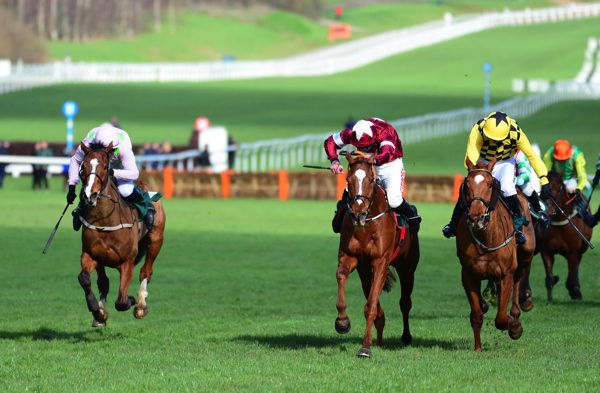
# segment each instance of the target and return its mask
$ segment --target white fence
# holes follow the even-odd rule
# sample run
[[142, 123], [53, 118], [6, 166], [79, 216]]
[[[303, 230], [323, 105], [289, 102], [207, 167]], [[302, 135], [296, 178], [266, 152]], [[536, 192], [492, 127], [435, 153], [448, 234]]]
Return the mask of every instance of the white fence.
[[600, 16], [600, 3], [591, 3], [532, 10], [510, 11], [462, 16], [454, 18], [446, 16], [443, 20], [380, 34], [285, 59], [258, 61], [241, 61], [186, 63], [154, 63], [150, 64], [138, 63], [82, 63], [58, 62], [50, 64], [30, 65], [19, 64], [14, 66], [10, 77], [0, 78], [0, 93], [8, 92], [47, 84], [69, 82], [133, 82], [210, 81], [230, 79], [243, 79], [269, 77], [288, 77], [311, 76], [332, 74], [360, 67], [399, 53], [441, 42], [476, 32], [501, 26], [554, 22], [573, 19], [596, 17]]

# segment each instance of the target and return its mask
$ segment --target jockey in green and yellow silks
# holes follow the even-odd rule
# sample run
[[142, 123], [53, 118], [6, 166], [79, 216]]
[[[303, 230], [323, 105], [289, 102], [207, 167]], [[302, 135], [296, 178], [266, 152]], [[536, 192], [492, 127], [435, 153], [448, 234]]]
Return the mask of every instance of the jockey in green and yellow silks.
[[562, 139], [558, 139], [551, 148], [548, 149], [544, 156], [544, 160], [549, 170], [562, 174], [563, 181], [566, 191], [571, 194], [576, 194], [576, 198], [575, 202], [581, 216], [587, 225], [593, 227], [597, 222], [594, 217], [587, 208], [587, 204], [582, 195], [586, 195], [586, 199], [590, 197], [592, 188], [590, 183], [587, 178], [587, 173], [585, 167], [586, 162], [583, 152], [577, 147], [572, 145], [568, 140]]
[[[465, 161], [467, 157], [473, 164], [480, 160], [486, 162], [496, 159], [496, 163], [492, 170], [492, 176], [499, 181], [501, 190], [513, 217], [515, 236], [518, 244], [522, 244], [526, 241], [526, 237], [522, 232], [521, 228], [526, 222], [515, 186], [515, 157], [517, 150], [521, 150], [528, 160], [535, 173], [539, 178], [541, 185], [542, 197], [546, 197], [550, 192], [547, 176], [547, 169], [540, 157], [533, 149], [527, 137], [516, 121], [503, 112], [493, 112], [486, 117], [476, 122], [471, 131], [468, 140]], [[457, 222], [464, 212], [461, 205], [457, 202], [450, 223], [444, 227], [442, 231], [445, 237], [455, 236]]]

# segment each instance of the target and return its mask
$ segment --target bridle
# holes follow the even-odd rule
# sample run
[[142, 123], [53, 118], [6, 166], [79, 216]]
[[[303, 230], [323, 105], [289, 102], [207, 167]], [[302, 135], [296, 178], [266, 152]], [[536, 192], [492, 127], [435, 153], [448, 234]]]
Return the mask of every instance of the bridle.
[[[483, 215], [484, 221], [484, 229], [486, 228], [488, 223], [489, 223], [491, 212], [494, 211], [500, 198], [499, 197], [501, 190], [498, 180], [493, 177], [492, 173], [488, 169], [480, 168], [475, 168], [468, 172], [470, 173], [476, 171], [488, 173], [493, 179], [491, 186], [492, 192], [491, 200], [487, 201], [479, 196], [475, 196], [467, 201], [465, 193], [461, 191], [463, 208], [466, 214], [474, 201], [480, 201], [485, 206], [486, 210]], [[504, 240], [501, 244], [492, 247], [488, 246], [478, 239], [473, 231], [473, 223], [470, 219], [469, 215], [467, 214], [467, 219], [468, 223], [467, 226], [472, 239], [483, 249], [488, 252], [495, 251], [508, 245], [512, 240], [515, 235], [514, 229], [509, 237]], [[467, 178], [463, 183], [463, 188], [464, 188]], [[506, 204], [503, 200], [502, 203]]]
[[[98, 174], [96, 170], [88, 173], [84, 173], [84, 168], [83, 164], [80, 168], [79, 175], [82, 183], [86, 183], [90, 175], [95, 175], [101, 182], [101, 187], [97, 194], [100, 199], [102, 197], [110, 200], [116, 203], [119, 201], [115, 201], [110, 195], [103, 192], [106, 188], [110, 182], [109, 170], [110, 168], [110, 153], [107, 153], [107, 163], [104, 168], [106, 175], [104, 179]], [[84, 189], [83, 186], [81, 192], [83, 193]]]
[[[365, 213], [367, 217], [364, 222], [369, 222], [377, 219], [383, 216], [387, 212], [385, 211], [373, 217], [368, 217], [371, 208], [373, 204], [373, 200], [377, 191], [375, 170], [376, 169], [372, 168], [373, 177], [366, 176], [369, 180], [369, 184], [373, 185], [371, 193], [369, 196], [358, 194], [351, 196], [348, 190], [348, 199], [347, 204], [348, 210], [352, 218], [355, 223], [360, 221], [356, 216], [352, 210], [352, 205], [358, 201], [366, 201], [368, 204]], [[351, 168], [355, 165], [360, 164], [365, 164], [372, 165], [367, 162], [362, 160], [349, 163], [349, 168]]]

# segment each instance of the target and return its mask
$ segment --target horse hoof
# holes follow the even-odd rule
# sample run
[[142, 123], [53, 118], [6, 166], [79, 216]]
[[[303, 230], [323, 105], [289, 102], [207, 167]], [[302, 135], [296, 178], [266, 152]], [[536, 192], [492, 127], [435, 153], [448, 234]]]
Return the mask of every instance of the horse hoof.
[[514, 340], [518, 340], [522, 335], [523, 331], [523, 328], [521, 324], [517, 324], [519, 325], [513, 327], [510, 329], [509, 330], [509, 337]]
[[482, 298], [481, 303], [481, 307], [483, 314], [486, 314], [488, 312], [489, 308], [489, 307], [488, 303], [484, 300]]
[[134, 309], [134, 316], [136, 319], [140, 319], [144, 318], [147, 314], [148, 313], [148, 309], [147, 306], [142, 306], [144, 307], [138, 308], [137, 305]]
[[528, 312], [532, 310], [534, 306], [534, 305], [531, 299], [527, 299], [520, 304], [521, 309], [525, 312]]
[[97, 321], [102, 322], [106, 322], [106, 321], [108, 318], [108, 314], [105, 308], [104, 307], [100, 307], [98, 311], [99, 317], [97, 320]]
[[579, 288], [573, 288], [575, 289], [569, 290], [569, 294], [572, 300], [582, 300], [582, 294]]
[[337, 333], [342, 334], [346, 334], [350, 332], [351, 328], [350, 320], [348, 318], [344, 319], [346, 320], [337, 318], [335, 322], [335, 329]]
[[401, 338], [402, 343], [405, 345], [410, 345], [412, 341], [412, 337], [410, 333], [408, 334], [403, 334]]
[[104, 327], [106, 326], [106, 322], [101, 322], [94, 319], [92, 322], [91, 327], [93, 328]]
[[357, 357], [362, 358], [371, 358], [371, 350], [368, 348], [364, 348], [363, 346], [357, 353]]

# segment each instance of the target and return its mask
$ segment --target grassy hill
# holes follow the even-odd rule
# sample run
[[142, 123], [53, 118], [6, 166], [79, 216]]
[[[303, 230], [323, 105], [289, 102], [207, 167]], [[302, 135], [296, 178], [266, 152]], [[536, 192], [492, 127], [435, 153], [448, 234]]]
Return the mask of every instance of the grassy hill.
[[[103, 39], [80, 43], [66, 42], [48, 42], [50, 56], [57, 59], [68, 57], [75, 61], [128, 62], [187, 61], [219, 60], [228, 55], [241, 59], [275, 58], [303, 52], [318, 47], [332, 45], [327, 40], [327, 27], [322, 23], [288, 12], [249, 8], [245, 10], [221, 8], [205, 10], [187, 10], [178, 14], [173, 27], [167, 20], [161, 33], [150, 32], [130, 38]], [[356, 38], [392, 29], [396, 29], [441, 18], [446, 11], [456, 15], [466, 13], [499, 10], [508, 7], [515, 9], [556, 5], [554, 0], [503, 1], [462, 0], [451, 1], [405, 1], [397, 3], [373, 4], [365, 6], [348, 8], [342, 20], [353, 25]], [[325, 17], [333, 18], [330, 7]]]

